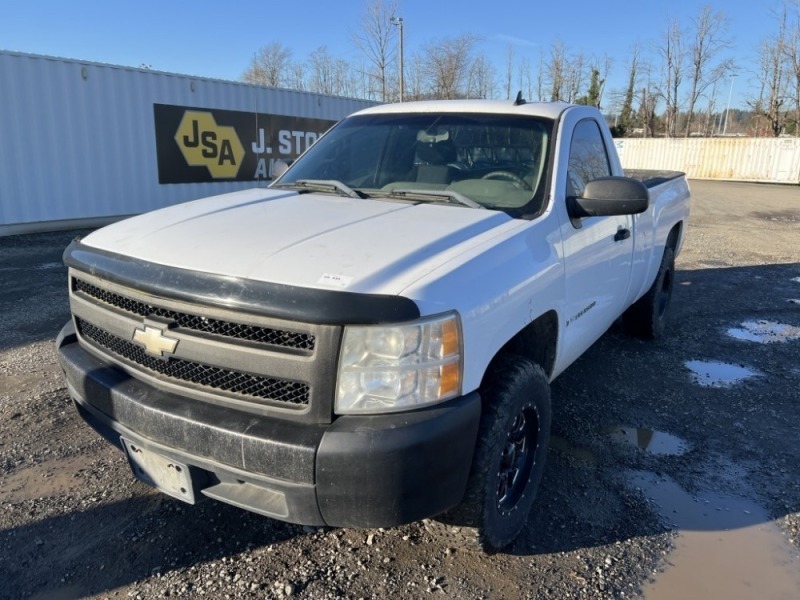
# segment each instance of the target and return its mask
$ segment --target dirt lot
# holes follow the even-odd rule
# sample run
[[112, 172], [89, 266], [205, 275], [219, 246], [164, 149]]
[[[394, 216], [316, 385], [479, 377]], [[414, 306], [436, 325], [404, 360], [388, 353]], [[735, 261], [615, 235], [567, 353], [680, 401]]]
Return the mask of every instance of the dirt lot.
[[633, 340], [615, 326], [553, 385], [554, 443], [532, 518], [520, 540], [505, 552], [488, 556], [458, 544], [445, 528], [435, 523], [418, 523], [391, 530], [317, 530], [277, 522], [210, 501], [192, 507], [153, 492], [130, 475], [126, 460], [82, 423], [69, 402], [52, 346], [56, 333], [68, 317], [65, 270], [59, 256], [75, 232], [0, 238], [0, 598], [132, 597], [295, 598], [629, 598], [633, 597], [800, 598], [800, 188], [786, 187], [692, 181], [695, 202], [684, 249], [678, 260], [677, 284], [667, 337], [655, 344]]

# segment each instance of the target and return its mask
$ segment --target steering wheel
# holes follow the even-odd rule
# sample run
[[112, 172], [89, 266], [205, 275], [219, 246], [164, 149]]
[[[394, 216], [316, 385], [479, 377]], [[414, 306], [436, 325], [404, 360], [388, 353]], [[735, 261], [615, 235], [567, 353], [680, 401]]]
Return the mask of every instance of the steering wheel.
[[481, 179], [498, 179], [510, 181], [522, 189], [532, 191], [530, 186], [525, 180], [513, 173], [508, 171], [493, 171], [483, 176]]

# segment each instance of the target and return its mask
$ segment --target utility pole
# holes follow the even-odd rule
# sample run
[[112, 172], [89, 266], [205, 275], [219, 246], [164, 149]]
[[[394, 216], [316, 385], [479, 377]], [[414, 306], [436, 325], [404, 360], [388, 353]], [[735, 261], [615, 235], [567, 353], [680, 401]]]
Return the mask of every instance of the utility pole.
[[404, 46], [403, 17], [398, 17], [392, 16], [389, 21], [396, 26], [399, 30], [399, 76], [400, 98], [400, 102], [404, 102]]

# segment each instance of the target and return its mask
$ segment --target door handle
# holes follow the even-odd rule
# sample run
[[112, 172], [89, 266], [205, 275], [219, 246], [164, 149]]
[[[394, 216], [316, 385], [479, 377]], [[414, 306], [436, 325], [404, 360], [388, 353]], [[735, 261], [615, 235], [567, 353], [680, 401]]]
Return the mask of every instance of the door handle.
[[614, 242], [622, 241], [630, 238], [631, 234], [630, 230], [626, 228], [620, 228], [616, 233], [614, 237]]

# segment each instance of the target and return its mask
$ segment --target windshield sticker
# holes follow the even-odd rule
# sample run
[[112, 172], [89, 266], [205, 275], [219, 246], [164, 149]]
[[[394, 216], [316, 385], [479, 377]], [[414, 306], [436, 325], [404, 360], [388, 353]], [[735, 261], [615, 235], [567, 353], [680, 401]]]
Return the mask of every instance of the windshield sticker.
[[332, 286], [341, 288], [345, 288], [349, 286], [353, 279], [353, 277], [349, 276], [334, 274], [329, 274], [327, 273], [322, 275], [317, 282], [318, 284]]

